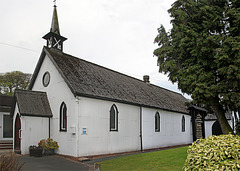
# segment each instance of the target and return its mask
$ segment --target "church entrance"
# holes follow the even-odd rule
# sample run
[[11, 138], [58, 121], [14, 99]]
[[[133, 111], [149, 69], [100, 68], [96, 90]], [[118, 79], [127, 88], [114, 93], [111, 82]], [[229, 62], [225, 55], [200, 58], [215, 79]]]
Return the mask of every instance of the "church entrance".
[[20, 152], [21, 148], [20, 150], [21, 138], [21, 122], [19, 114], [17, 114], [15, 122], [15, 131], [14, 146], [14, 151], [19, 152]]

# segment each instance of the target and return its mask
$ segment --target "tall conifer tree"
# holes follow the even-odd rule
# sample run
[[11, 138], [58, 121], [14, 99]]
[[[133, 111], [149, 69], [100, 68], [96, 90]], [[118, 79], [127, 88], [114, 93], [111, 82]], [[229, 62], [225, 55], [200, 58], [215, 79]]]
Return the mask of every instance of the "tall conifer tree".
[[158, 34], [155, 40], [159, 47], [154, 51], [154, 55], [158, 57], [159, 71], [168, 74], [169, 79], [173, 82], [178, 84], [178, 88], [183, 92], [191, 95], [195, 104], [203, 105], [214, 112], [217, 117], [223, 132], [226, 134], [233, 131], [226, 120], [225, 114], [226, 110], [238, 111], [240, 104], [240, 0], [177, 0], [168, 11], [171, 17], [172, 28], [168, 34], [162, 25], [158, 30]]

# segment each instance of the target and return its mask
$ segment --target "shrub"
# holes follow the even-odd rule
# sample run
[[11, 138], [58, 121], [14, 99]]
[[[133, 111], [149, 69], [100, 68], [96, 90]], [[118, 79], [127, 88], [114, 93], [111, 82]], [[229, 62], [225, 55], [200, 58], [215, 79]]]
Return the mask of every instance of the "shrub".
[[42, 139], [38, 144], [39, 146], [46, 150], [53, 149], [58, 149], [59, 147], [58, 143], [55, 141], [52, 140], [54, 139], [49, 138], [46, 140], [47, 139]]
[[205, 139], [200, 139], [195, 142], [190, 146], [189, 147], [187, 153], [188, 153], [187, 158], [184, 165], [183, 170], [240, 170], [240, 137], [236, 135], [228, 134], [229, 135], [212, 136]]
[[18, 171], [22, 170], [23, 166], [25, 163], [20, 164], [19, 162], [19, 158], [17, 158], [13, 152], [11, 152], [7, 155], [2, 155], [0, 158], [0, 170], [3, 171]]

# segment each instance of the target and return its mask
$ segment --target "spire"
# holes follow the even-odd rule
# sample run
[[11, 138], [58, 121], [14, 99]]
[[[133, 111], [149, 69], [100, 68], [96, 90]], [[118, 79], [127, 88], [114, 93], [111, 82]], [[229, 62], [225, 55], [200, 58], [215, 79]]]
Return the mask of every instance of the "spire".
[[63, 42], [68, 39], [60, 35], [60, 32], [58, 18], [57, 11], [56, 0], [54, 0], [54, 5], [52, 20], [50, 31], [51, 32], [47, 33], [44, 37], [43, 35], [43, 39], [47, 40], [47, 46], [50, 48], [54, 48], [62, 51], [63, 49]]
[[57, 10], [56, 7], [58, 6], [54, 5], [53, 15], [52, 18], [52, 22], [50, 32], [56, 33], [56, 34], [60, 35], [60, 32], [58, 20]]

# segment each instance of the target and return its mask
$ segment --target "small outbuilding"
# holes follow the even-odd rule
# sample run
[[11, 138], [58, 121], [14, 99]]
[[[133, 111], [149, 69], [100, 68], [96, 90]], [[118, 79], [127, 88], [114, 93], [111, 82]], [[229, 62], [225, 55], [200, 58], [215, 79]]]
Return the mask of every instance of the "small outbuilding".
[[20, 152], [24, 154], [28, 153], [29, 144], [37, 144], [39, 140], [44, 138], [49, 137], [50, 131], [50, 118], [53, 116], [51, 110], [48, 100], [46, 92], [41, 92], [21, 90], [15, 90], [14, 97], [14, 105], [11, 112], [13, 120], [14, 128], [14, 136], [13, 134], [14, 142], [14, 148], [16, 152]]

